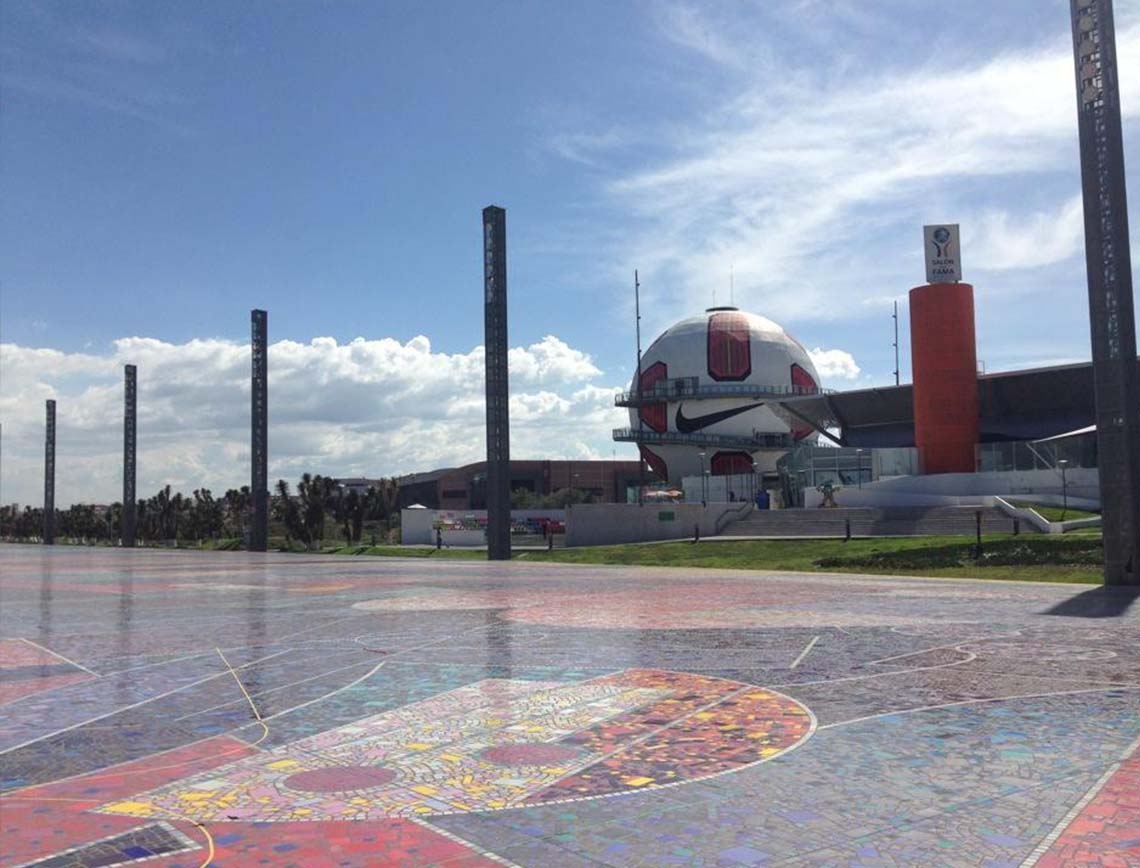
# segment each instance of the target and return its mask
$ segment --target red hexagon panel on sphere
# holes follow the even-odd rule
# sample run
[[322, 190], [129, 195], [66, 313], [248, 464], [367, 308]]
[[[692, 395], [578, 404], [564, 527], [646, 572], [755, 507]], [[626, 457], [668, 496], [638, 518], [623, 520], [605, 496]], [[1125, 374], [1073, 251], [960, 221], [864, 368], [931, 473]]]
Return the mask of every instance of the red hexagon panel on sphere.
[[747, 378], [751, 372], [750, 329], [747, 317], [739, 312], [720, 312], [710, 315], [708, 323], [707, 354], [707, 366], [709, 375], [716, 381], [741, 381]]
[[[791, 367], [791, 381], [795, 391], [799, 393], [809, 394], [817, 391], [818, 387], [814, 377], [800, 365], [793, 363]], [[792, 428], [792, 434], [797, 441], [810, 435], [814, 429], [809, 426], [803, 425]]]
[[[655, 432], [662, 433], [667, 430], [667, 407], [665, 403], [642, 406], [639, 410], [641, 421]], [[651, 390], [656, 383], [667, 378], [667, 365], [662, 362], [657, 362], [642, 371], [640, 379], [640, 390], [645, 391]]]
[[666, 463], [663, 458], [650, 450], [643, 445], [639, 445], [639, 450], [642, 458], [650, 468], [661, 480], [668, 480], [668, 471]]
[[711, 462], [711, 474], [715, 476], [748, 474], [752, 472], [753, 459], [747, 452], [737, 451], [718, 451], [713, 456]]

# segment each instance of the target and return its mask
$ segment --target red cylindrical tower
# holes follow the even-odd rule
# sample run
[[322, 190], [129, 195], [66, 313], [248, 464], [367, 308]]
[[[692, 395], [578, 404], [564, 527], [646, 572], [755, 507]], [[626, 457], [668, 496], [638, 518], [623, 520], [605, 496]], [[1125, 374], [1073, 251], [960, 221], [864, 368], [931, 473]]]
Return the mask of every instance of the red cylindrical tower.
[[975, 472], [975, 448], [978, 438], [978, 398], [973, 286], [965, 283], [920, 285], [909, 292], [910, 305], [914, 416], [916, 444], [920, 451], [923, 473]]

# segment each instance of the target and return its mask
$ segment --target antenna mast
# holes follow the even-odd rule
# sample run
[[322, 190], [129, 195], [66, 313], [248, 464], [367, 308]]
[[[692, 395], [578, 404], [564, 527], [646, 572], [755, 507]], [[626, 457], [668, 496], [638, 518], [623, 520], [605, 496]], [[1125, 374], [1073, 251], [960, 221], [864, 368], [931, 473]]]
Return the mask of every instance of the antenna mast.
[[898, 300], [894, 301], [894, 311], [892, 316], [894, 323], [894, 341], [892, 345], [894, 349], [895, 362], [894, 375], [896, 387], [900, 384], [899, 359], [898, 328]]
[[641, 403], [642, 389], [642, 357], [640, 335], [640, 318], [639, 292], [640, 286], [638, 272], [635, 268], [635, 323], [637, 364], [635, 382], [635, 388], [638, 424], [638, 454], [639, 474], [638, 503], [642, 504], [645, 481], [644, 463], [641, 446], [641, 439], [643, 428], [643, 416]]

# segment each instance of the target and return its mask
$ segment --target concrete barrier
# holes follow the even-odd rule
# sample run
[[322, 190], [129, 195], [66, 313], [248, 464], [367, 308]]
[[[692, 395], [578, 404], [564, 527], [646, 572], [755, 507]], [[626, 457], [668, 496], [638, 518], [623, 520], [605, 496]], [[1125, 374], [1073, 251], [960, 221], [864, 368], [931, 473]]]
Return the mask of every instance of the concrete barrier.
[[1000, 497], [992, 498], [994, 505], [1012, 518], [1020, 520], [1044, 533], [1054, 533], [1051, 523], [1033, 509], [1017, 507]]
[[1039, 528], [1043, 532], [1053, 534], [1062, 534], [1075, 530], [1086, 528], [1098, 527], [1102, 525], [1102, 520], [1099, 516], [1090, 518], [1072, 519], [1062, 522], [1048, 520], [1035, 510], [1031, 508], [1020, 508], [1014, 506], [1002, 498], [994, 497], [994, 504], [1011, 516], [1028, 522]]
[[[435, 525], [438, 519], [451, 520], [469, 518], [485, 524], [486, 510], [439, 510], [420, 508], [414, 509], [406, 508], [401, 510], [401, 543], [405, 545], [434, 545], [436, 541]], [[478, 547], [486, 544], [485, 533], [482, 529], [466, 528], [462, 529], [442, 530], [442, 540], [445, 545], [457, 547]], [[563, 523], [566, 513], [560, 509], [542, 510], [512, 510], [512, 520], [548, 519]]]
[[566, 547], [616, 544], [681, 539], [691, 539], [697, 527], [702, 538], [715, 536], [736, 516], [746, 515], [751, 509], [751, 504], [731, 503], [711, 503], [707, 505], [681, 503], [677, 504], [576, 504], [567, 509]]

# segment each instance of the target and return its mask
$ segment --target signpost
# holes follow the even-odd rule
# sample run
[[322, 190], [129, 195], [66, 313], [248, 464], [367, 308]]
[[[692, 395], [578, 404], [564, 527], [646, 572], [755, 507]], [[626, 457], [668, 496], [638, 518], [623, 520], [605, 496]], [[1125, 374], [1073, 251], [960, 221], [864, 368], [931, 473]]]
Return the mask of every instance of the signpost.
[[962, 275], [958, 224], [924, 225], [924, 242], [926, 269], [926, 280], [930, 284], [958, 282], [962, 280]]

